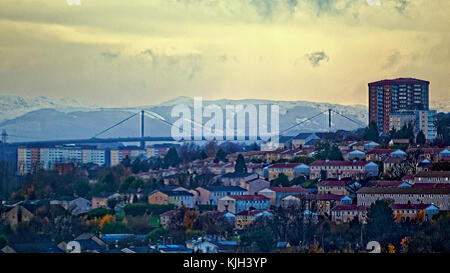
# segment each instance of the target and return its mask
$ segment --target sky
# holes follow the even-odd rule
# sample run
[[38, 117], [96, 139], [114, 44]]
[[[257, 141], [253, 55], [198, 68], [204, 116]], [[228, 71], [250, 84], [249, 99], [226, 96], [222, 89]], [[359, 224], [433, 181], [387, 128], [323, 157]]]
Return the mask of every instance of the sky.
[[80, 0], [80, 5], [69, 5], [70, 0], [0, 0], [0, 94], [12, 94], [22, 96], [43, 96], [84, 100], [110, 106], [134, 106], [155, 104], [181, 96], [201, 96], [205, 99], [243, 99], [300, 100], [346, 104], [367, 104], [367, 83], [387, 78], [413, 77], [430, 81], [430, 100], [450, 100], [450, 1], [446, 0], [200, 0]]

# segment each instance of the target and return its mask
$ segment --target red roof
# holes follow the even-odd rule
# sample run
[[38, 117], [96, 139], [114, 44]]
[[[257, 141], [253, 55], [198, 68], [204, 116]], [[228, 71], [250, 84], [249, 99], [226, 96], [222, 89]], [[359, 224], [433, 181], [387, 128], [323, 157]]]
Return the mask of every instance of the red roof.
[[358, 206], [355, 204], [351, 204], [353, 205], [337, 205], [330, 210], [337, 211], [353, 211], [357, 210], [358, 211], [363, 211], [367, 210], [368, 206]]
[[403, 181], [371, 181], [371, 184], [375, 187], [396, 187], [403, 183]]
[[382, 162], [387, 163], [399, 163], [405, 160], [403, 159], [405, 158], [402, 158], [390, 157], [386, 159]]
[[368, 85], [371, 86], [376, 85], [374, 86], [381, 85], [390, 85], [409, 84], [407, 85], [414, 84], [424, 84], [428, 85], [429, 83], [429, 81], [419, 80], [421, 79], [409, 78], [398, 78], [394, 79], [387, 79], [379, 81], [369, 83]]
[[301, 187], [270, 187], [269, 189], [276, 192], [307, 192], [307, 190]]
[[374, 149], [366, 153], [366, 155], [374, 154], [378, 154], [380, 155], [385, 154], [389, 154], [397, 150], [395, 149]]
[[448, 183], [415, 183], [414, 182], [413, 187], [420, 188], [450, 188], [450, 184]]
[[266, 200], [270, 199], [262, 195], [230, 195], [229, 197], [234, 199], [237, 200], [263, 200], [268, 199]]
[[429, 204], [391, 204], [390, 207], [395, 210], [404, 209], [424, 209], [431, 205]]
[[236, 214], [236, 216], [255, 216], [260, 213], [265, 211], [263, 210], [246, 210]]
[[354, 161], [356, 162], [350, 161], [315, 161], [311, 163], [310, 166], [364, 166], [372, 161]]
[[302, 163], [277, 163], [272, 165], [268, 168], [294, 168], [300, 165], [302, 165]]
[[334, 186], [332, 187], [341, 186], [346, 186], [345, 181], [329, 180], [328, 181], [324, 181], [319, 183], [318, 186]]
[[309, 194], [304, 196], [306, 197], [304, 198], [311, 200], [340, 200], [345, 195], [326, 194]]

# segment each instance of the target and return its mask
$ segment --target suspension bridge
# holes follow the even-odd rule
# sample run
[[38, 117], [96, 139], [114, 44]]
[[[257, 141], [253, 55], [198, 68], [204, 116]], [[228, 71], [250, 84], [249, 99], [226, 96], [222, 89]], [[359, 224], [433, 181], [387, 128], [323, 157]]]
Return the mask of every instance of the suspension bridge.
[[[90, 138], [80, 139], [66, 139], [44, 140], [30, 140], [35, 138], [31, 136], [24, 136], [9, 134], [4, 129], [2, 132], [2, 143], [11, 146], [24, 146], [47, 145], [89, 144], [114, 143], [125, 143], [129, 142], [140, 143], [140, 147], [144, 147], [146, 142], [177, 142], [173, 137], [169, 136], [165, 137], [145, 136], [145, 118], [145, 114], [167, 125], [176, 127], [174, 124], [155, 114], [146, 110], [141, 110], [114, 124], [100, 131]], [[290, 126], [287, 128], [279, 132], [279, 136], [285, 136], [293, 138], [297, 135], [298, 127], [303, 124], [317, 118], [322, 115], [327, 116], [329, 131], [331, 131], [332, 125], [332, 113], [342, 117], [360, 127], [366, 127], [366, 124], [354, 119], [348, 117], [332, 109], [327, 109]], [[140, 136], [130, 137], [111, 137], [107, 138], [101, 136], [138, 115], [140, 115]], [[30, 139], [29, 141], [11, 142], [8, 143], [8, 137], [23, 139]], [[202, 139], [184, 139], [178, 140], [178, 142], [183, 142], [187, 141], [191, 142], [208, 140], [203, 137]], [[194, 126], [204, 126], [202, 125], [198, 125], [191, 121]], [[283, 135], [289, 132], [290, 130], [291, 133], [287, 135]], [[261, 140], [259, 136], [257, 140]], [[220, 141], [223, 139], [217, 139]]]

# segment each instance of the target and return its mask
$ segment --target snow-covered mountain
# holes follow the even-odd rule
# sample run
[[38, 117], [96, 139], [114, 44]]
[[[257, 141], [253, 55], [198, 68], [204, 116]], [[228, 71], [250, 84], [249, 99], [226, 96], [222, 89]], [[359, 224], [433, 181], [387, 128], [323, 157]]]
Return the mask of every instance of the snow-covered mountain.
[[87, 109], [88, 110], [103, 107], [100, 105], [89, 102], [85, 102], [73, 99], [67, 98], [50, 98], [43, 96], [25, 98], [15, 95], [7, 94], [5, 95], [0, 95], [0, 122], [9, 119], [13, 119], [23, 115], [29, 112], [41, 109], [56, 109], [62, 112], [68, 112]]
[[[145, 134], [149, 136], [170, 136], [170, 126], [154, 117], [156, 115], [169, 122], [173, 122], [177, 119], [171, 117], [171, 111], [174, 105], [183, 104], [193, 107], [193, 98], [187, 97], [178, 97], [160, 104], [137, 107], [107, 108], [97, 104], [70, 99], [55, 99], [44, 97], [24, 98], [12, 95], [0, 95], [0, 130], [5, 129], [10, 136], [9, 141], [19, 141], [32, 140], [26, 138], [45, 139], [88, 138], [116, 123], [143, 109], [154, 114], [145, 116]], [[203, 100], [203, 106], [215, 104], [225, 109], [225, 105], [246, 105], [250, 104], [259, 105], [266, 105], [275, 104], [280, 106], [280, 131], [289, 127], [330, 108], [339, 113], [363, 125], [367, 124], [367, 107], [363, 105], [356, 105], [348, 106], [335, 104], [300, 101], [277, 101], [253, 99], [237, 100], [219, 99], [221, 100]], [[127, 121], [99, 137], [127, 137], [140, 135], [140, 119], [138, 115]], [[292, 135], [300, 132], [323, 131], [328, 131], [328, 115], [324, 114], [304, 123], [286, 133]], [[361, 126], [337, 114], [332, 114], [332, 130], [342, 129], [353, 130]], [[12, 135], [25, 137], [23, 138], [13, 137]]]

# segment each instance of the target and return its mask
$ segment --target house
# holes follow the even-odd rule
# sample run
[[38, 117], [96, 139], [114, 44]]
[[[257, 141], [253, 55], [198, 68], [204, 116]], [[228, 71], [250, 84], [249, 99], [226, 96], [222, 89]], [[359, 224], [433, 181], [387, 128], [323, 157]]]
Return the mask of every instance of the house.
[[307, 143], [312, 140], [317, 139], [315, 140], [320, 140], [320, 136], [319, 138], [315, 133], [299, 133], [298, 135], [292, 138], [291, 142], [292, 148], [296, 149], [294, 148], [302, 147]]
[[379, 144], [373, 141], [369, 141], [365, 143], [363, 147], [364, 147], [364, 151], [370, 151], [374, 149], [378, 146], [379, 146]]
[[378, 165], [372, 162], [366, 161], [315, 161], [310, 164], [310, 178], [313, 179], [337, 179], [339, 180], [345, 178], [362, 179], [368, 176], [378, 176]]
[[245, 189], [238, 186], [211, 186], [207, 187], [199, 187], [195, 189], [199, 192], [199, 195], [197, 201], [198, 204], [207, 205], [217, 205], [217, 203], [218, 199], [225, 196], [234, 195], [247, 195], [248, 191]]
[[220, 176], [220, 179], [224, 186], [238, 186], [246, 189], [246, 185], [248, 181], [259, 178], [259, 175], [254, 173], [238, 173], [232, 172], [234, 173], [228, 173]]
[[174, 210], [170, 210], [160, 214], [160, 222], [162, 226], [163, 227], [167, 229], [169, 226], [172, 220], [173, 219], [178, 216], [179, 212], [180, 211]]
[[372, 150], [367, 152], [366, 155], [366, 161], [384, 161], [391, 153], [395, 151], [395, 149], [374, 149]]
[[10, 224], [10, 226], [14, 228], [18, 225], [22, 223], [27, 223], [31, 221], [34, 217], [35, 216], [35, 212], [38, 206], [33, 204], [29, 204], [22, 202], [17, 203], [11, 206], [5, 206], [1, 208], [1, 218]]
[[74, 241], [78, 242], [80, 245], [82, 254], [83, 253], [97, 253], [105, 249], [106, 247], [106, 243], [104, 242], [99, 238], [93, 234], [87, 233], [83, 233], [74, 239]]
[[404, 183], [403, 181], [387, 180], [372, 180], [374, 181], [370, 181], [371, 188], [372, 187], [397, 187]]
[[168, 204], [173, 204], [177, 207], [182, 207], [193, 208], [194, 206], [194, 195], [191, 193], [187, 191], [167, 191], [169, 192], [165, 192], [168, 196]]
[[450, 150], [449, 152], [448, 148], [447, 148], [443, 150], [439, 153], [439, 160], [446, 161], [448, 161], [450, 158]]
[[80, 197], [73, 200], [68, 203], [68, 207], [71, 212], [71, 214], [76, 216], [79, 215], [89, 212], [91, 209], [92, 205], [91, 201], [81, 197]]
[[[234, 168], [234, 167], [232, 163], [220, 162], [218, 163], [214, 163], [208, 166], [208, 171], [211, 173], [218, 175], [225, 174], [230, 172], [234, 172]], [[230, 171], [230, 168], [233, 168], [233, 170]]]
[[349, 193], [346, 188], [346, 183], [345, 181], [327, 180], [323, 181], [318, 184], [318, 193], [321, 194], [329, 194], [344, 195], [348, 195]]
[[270, 199], [262, 195], [234, 195], [230, 196], [221, 197], [218, 201], [218, 206], [217, 211], [226, 211], [231, 213], [236, 214], [242, 211], [251, 209], [262, 210], [266, 210], [270, 208]]
[[173, 244], [166, 245], [165, 244], [161, 245], [151, 246], [151, 248], [158, 252], [163, 253], [190, 253], [194, 252], [190, 249], [183, 245], [171, 245]]
[[257, 193], [259, 191], [266, 188], [270, 187], [270, 182], [260, 178], [258, 178], [248, 181], [247, 180], [247, 185], [246, 189], [247, 189], [249, 195], [253, 195]]
[[274, 216], [269, 212], [265, 210], [246, 210], [244, 211], [239, 212], [241, 213], [236, 214], [235, 227], [236, 229], [240, 230], [245, 228], [250, 225], [259, 217], [269, 217]]
[[413, 176], [411, 183], [450, 183], [450, 171], [421, 171]]
[[347, 160], [351, 161], [356, 160], [365, 160], [366, 156], [367, 155], [363, 152], [359, 150], [353, 150], [347, 154]]
[[103, 194], [94, 195], [92, 198], [92, 203], [91, 201], [92, 207], [92, 209], [101, 208], [107, 208], [108, 206], [108, 200], [111, 198], [112, 194], [110, 193], [101, 193]]
[[425, 159], [431, 162], [437, 162], [441, 159], [441, 155], [445, 156], [446, 152], [445, 153], [446, 148], [433, 147], [429, 147], [431, 148], [411, 148], [407, 150], [407, 153], [418, 153], [419, 155], [419, 159], [421, 160], [425, 160]]
[[148, 203], [152, 204], [161, 205], [165, 205], [169, 203], [169, 197], [167, 193], [163, 191], [159, 190], [153, 190], [148, 196]]
[[278, 178], [278, 177], [281, 173], [287, 176], [289, 180], [291, 180], [298, 176], [303, 175], [307, 176], [309, 173], [309, 168], [307, 165], [300, 163], [275, 163], [277, 164], [273, 164], [268, 167], [268, 176], [269, 180], [272, 180]]
[[450, 188], [430, 188], [416, 187], [412, 187], [379, 187], [375, 188], [369, 187], [363, 187], [357, 191], [357, 204], [360, 205], [369, 206], [377, 200], [391, 200], [395, 204], [433, 204], [443, 210], [450, 210]]
[[409, 145], [410, 142], [409, 139], [392, 139], [389, 141], [389, 145], [393, 146], [394, 145]]
[[261, 195], [265, 196], [270, 199], [270, 204], [276, 206], [280, 206], [283, 198], [289, 195], [306, 194], [309, 192], [305, 189], [301, 187], [271, 187], [269, 188], [263, 189], [258, 192], [259, 195]]
[[366, 206], [359, 206], [355, 204], [341, 204], [334, 206], [331, 210], [331, 220], [337, 224], [351, 222], [356, 216], [361, 224], [366, 222], [367, 215], [367, 211], [368, 207]]
[[[438, 212], [439, 210], [436, 206], [429, 204], [391, 204], [390, 207], [392, 208], [394, 217], [398, 220], [401, 219], [415, 219], [423, 221], [427, 219], [426, 215], [427, 211], [426, 209], [429, 208], [428, 212], [429, 211], [432, 215], [427, 215], [430, 216], [430, 217], [435, 214], [436, 208]], [[422, 213], [424, 214], [421, 216], [419, 215]], [[424, 217], [421, 219], [419, 218]]]
[[331, 216], [331, 209], [335, 206], [340, 204], [340, 200], [342, 199], [343, 195], [328, 194], [308, 194], [303, 196], [300, 196], [300, 198], [304, 203], [303, 207], [307, 210], [317, 213], [318, 215]]
[[397, 166], [399, 166], [404, 160], [405, 162], [405, 158], [401, 157], [389, 157], [383, 161], [383, 174], [389, 174], [392, 170], [394, 168]]
[[251, 173], [256, 174], [260, 177], [264, 177], [264, 168], [269, 165], [265, 163], [253, 163], [249, 162], [251, 163], [247, 163], [247, 169], [248, 173]]

